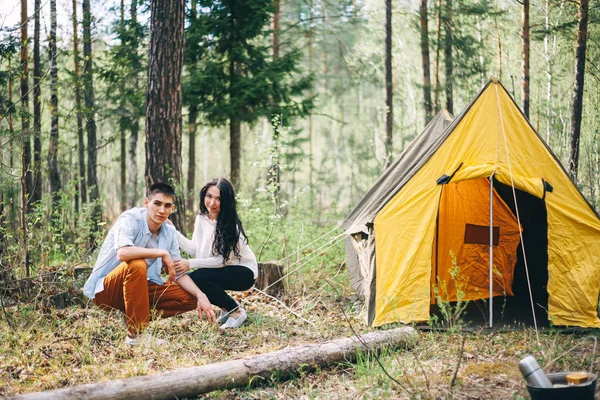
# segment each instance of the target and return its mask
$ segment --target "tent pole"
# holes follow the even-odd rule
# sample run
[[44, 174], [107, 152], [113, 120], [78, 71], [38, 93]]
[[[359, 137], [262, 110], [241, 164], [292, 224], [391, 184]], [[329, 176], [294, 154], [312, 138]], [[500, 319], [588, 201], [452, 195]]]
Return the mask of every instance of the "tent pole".
[[489, 327], [492, 328], [493, 324], [493, 201], [493, 192], [494, 172], [490, 177], [490, 194], [489, 198], [490, 204], [490, 214], [489, 243]]

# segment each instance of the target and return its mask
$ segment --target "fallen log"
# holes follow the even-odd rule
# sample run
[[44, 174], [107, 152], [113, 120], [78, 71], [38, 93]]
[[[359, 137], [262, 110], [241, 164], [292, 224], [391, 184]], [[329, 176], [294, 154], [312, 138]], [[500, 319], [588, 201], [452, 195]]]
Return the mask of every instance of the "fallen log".
[[265, 354], [250, 356], [240, 359], [194, 367], [184, 368], [157, 374], [82, 385], [68, 388], [18, 395], [10, 398], [14, 400], [38, 400], [61, 399], [66, 400], [93, 399], [169, 399], [195, 396], [215, 390], [246, 386], [255, 377], [271, 378], [275, 372], [280, 379], [288, 377], [291, 373], [301, 368], [316, 368], [343, 361], [350, 362], [355, 361], [357, 351], [366, 353], [380, 350], [387, 347], [392, 348], [412, 345], [416, 339], [416, 331], [410, 327], [401, 327], [390, 330], [372, 332], [361, 336], [361, 342], [355, 337], [334, 340], [318, 344], [312, 344], [288, 348]]

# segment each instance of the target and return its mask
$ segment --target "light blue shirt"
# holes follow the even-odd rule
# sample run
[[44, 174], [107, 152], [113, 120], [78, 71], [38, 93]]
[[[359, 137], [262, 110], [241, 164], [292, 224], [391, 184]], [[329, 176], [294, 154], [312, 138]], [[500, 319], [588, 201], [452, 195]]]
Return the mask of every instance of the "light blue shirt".
[[[84, 285], [83, 292], [88, 298], [93, 299], [95, 294], [104, 290], [103, 279], [122, 262], [118, 260], [116, 253], [118, 249], [127, 246], [132, 246], [145, 248], [151, 236], [147, 221], [147, 208], [133, 208], [121, 214], [104, 241], [91, 275]], [[181, 259], [175, 228], [169, 224], [165, 223], [161, 226], [158, 236], [158, 248], [168, 250], [173, 260]], [[162, 268], [162, 258], [157, 258], [147, 269], [147, 279], [161, 286], [164, 282], [160, 275]]]

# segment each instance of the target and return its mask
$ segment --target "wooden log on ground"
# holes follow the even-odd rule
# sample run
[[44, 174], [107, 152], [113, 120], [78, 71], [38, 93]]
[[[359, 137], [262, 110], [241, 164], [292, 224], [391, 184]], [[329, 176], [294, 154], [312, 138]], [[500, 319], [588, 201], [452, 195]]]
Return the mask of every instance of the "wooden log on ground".
[[38, 400], [61, 399], [65, 400], [96, 399], [116, 400], [123, 399], [169, 399], [195, 396], [215, 390], [249, 385], [251, 379], [258, 376], [268, 378], [272, 377], [275, 372], [280, 379], [288, 377], [291, 373], [299, 369], [323, 367], [338, 362], [350, 362], [355, 360], [357, 351], [367, 352], [412, 345], [416, 340], [416, 331], [410, 327], [401, 327], [390, 330], [371, 332], [360, 337], [368, 349], [355, 337], [334, 340], [318, 344], [313, 344], [288, 348], [274, 352], [246, 357], [241, 359], [194, 367], [184, 368], [158, 374], [116, 380], [78, 386], [49, 391], [18, 395], [10, 399], [17, 400]]
[[285, 289], [283, 275], [284, 277], [284, 266], [276, 262], [272, 261], [270, 262], [258, 263], [258, 276], [255, 282], [255, 287], [260, 290], [263, 291], [272, 296], [277, 297], [285, 294]]

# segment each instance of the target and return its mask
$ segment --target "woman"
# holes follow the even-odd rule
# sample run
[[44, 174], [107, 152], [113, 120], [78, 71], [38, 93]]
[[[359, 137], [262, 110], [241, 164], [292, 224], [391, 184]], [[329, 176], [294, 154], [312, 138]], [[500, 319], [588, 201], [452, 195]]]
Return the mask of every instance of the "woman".
[[250, 248], [241, 223], [237, 214], [235, 192], [230, 182], [223, 177], [209, 182], [200, 190], [200, 208], [195, 220], [194, 230], [191, 241], [177, 231], [180, 248], [193, 258], [175, 261], [175, 270], [178, 276], [190, 270], [189, 275], [195, 283], [206, 295], [211, 303], [221, 308], [221, 314], [217, 321], [222, 324], [220, 329], [237, 328], [247, 319], [246, 313], [238, 303], [227, 294], [225, 290], [243, 291], [252, 287], [258, 274], [256, 257]]

